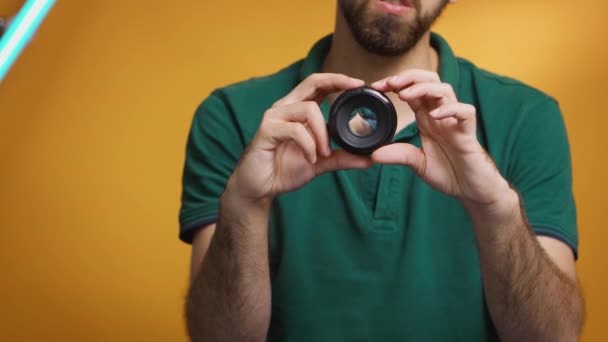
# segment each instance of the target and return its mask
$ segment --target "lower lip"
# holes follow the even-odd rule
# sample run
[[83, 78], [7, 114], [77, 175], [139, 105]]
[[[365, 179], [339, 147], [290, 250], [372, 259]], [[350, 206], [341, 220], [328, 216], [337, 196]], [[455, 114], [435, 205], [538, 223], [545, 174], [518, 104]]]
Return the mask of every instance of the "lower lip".
[[381, 9], [388, 13], [399, 15], [411, 10], [411, 8], [406, 6], [400, 5], [396, 5], [384, 1], [376, 0], [377, 3]]

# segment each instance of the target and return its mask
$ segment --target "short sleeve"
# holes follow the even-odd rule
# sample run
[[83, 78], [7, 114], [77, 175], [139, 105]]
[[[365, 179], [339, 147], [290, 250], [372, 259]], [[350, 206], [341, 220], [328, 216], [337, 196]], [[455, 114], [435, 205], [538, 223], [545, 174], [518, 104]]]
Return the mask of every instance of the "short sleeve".
[[179, 213], [180, 232], [179, 236], [181, 240], [188, 243], [192, 242], [194, 232], [202, 226], [216, 222], [219, 208], [219, 199], [225, 188], [226, 183], [242, 153], [244, 144], [235, 119], [226, 102], [218, 90], [209, 96], [198, 108], [194, 117], [187, 142], [185, 163], [183, 172], [182, 185], [181, 207]]
[[572, 173], [569, 143], [563, 118], [558, 104], [554, 99], [545, 96], [542, 100], [522, 111], [518, 122], [511, 133], [511, 138], [515, 139], [512, 144], [511, 158], [507, 172], [507, 178], [522, 196], [529, 223], [536, 234], [555, 238], [567, 244], [572, 250], [576, 258], [578, 254], [578, 240], [576, 214], [576, 208], [572, 188]]

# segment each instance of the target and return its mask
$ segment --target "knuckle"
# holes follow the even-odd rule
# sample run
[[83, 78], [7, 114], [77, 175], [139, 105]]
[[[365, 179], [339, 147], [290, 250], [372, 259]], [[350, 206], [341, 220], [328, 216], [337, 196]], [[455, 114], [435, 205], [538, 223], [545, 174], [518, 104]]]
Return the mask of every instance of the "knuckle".
[[296, 127], [295, 126], [293, 136], [292, 134], [293, 139], [297, 140], [301, 146], [305, 149], [314, 149], [315, 147], [314, 141], [306, 129], [302, 125], [298, 125], [298, 127]]
[[270, 121], [263, 119], [258, 129], [258, 134], [262, 135], [263, 136], [268, 136], [271, 131], [270, 126]]
[[343, 74], [335, 74], [335, 76], [336, 80], [344, 82], [347, 82], [351, 80], [351, 77], [348, 76]]
[[413, 80], [411, 76], [407, 74], [402, 74], [404, 75], [398, 75], [396, 80], [393, 80], [389, 79], [389, 83], [390, 82], [396, 86], [398, 87], [402, 87], [406, 85], [410, 84], [414, 81]]
[[302, 124], [296, 123], [294, 123], [291, 127], [293, 128], [291, 129], [293, 134], [300, 137], [305, 137], [307, 132], [305, 128]]
[[411, 74], [412, 70], [404, 70], [400, 72], [396, 75], [403, 78]]
[[274, 116], [275, 114], [276, 109], [274, 107], [266, 110], [263, 115], [263, 122], [267, 120], [267, 118]]
[[408, 87], [402, 91], [403, 93], [410, 94], [414, 94], [418, 92], [427, 88], [428, 86], [427, 84], [421, 83], [417, 83]]
[[292, 140], [299, 141], [299, 135], [298, 130], [293, 126], [295, 125], [289, 125], [282, 127], [282, 128], [286, 136], [290, 137]]
[[314, 113], [316, 110], [318, 106], [316, 102], [312, 101], [305, 101], [304, 103], [303, 101], [303, 106], [306, 113]]
[[315, 84], [321, 80], [323, 79], [323, 78], [322, 74], [317, 72], [310, 75], [307, 79], [308, 80], [312, 83]]

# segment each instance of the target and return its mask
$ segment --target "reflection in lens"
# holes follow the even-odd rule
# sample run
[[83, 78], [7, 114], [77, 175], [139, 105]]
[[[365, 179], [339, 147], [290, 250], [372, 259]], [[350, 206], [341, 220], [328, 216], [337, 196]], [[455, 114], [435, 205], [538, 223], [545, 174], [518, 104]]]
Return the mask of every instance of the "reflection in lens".
[[353, 110], [349, 116], [349, 128], [351, 132], [356, 136], [361, 137], [366, 137], [373, 134], [377, 128], [377, 118], [375, 114], [371, 109], [364, 107], [360, 107]]

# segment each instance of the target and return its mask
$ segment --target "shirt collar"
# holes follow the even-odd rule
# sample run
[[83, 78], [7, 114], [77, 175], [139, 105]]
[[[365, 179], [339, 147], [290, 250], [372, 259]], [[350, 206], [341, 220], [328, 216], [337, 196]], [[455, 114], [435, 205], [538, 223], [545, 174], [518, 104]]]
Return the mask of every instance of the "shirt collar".
[[431, 33], [431, 38], [430, 45], [438, 52], [439, 58], [439, 75], [442, 82], [449, 83], [455, 90], [459, 88], [459, 68], [458, 61], [451, 48], [443, 37], [435, 33]]
[[307, 56], [304, 60], [302, 65], [300, 69], [300, 81], [302, 81], [314, 73], [320, 72], [322, 70], [322, 66], [332, 44], [333, 37], [332, 33], [322, 38], [313, 45]]

